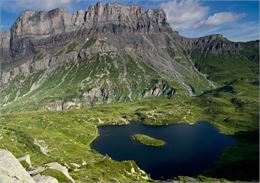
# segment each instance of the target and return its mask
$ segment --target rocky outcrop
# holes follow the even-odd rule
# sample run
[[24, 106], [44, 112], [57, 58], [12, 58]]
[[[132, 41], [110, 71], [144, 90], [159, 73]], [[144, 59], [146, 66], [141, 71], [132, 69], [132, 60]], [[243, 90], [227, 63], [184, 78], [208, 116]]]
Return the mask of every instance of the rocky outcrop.
[[168, 82], [155, 80], [153, 81], [152, 81], [150, 86], [146, 89], [144, 91], [142, 95], [143, 95], [143, 97], [160, 96], [164, 96], [166, 98], [171, 98], [175, 93], [175, 89], [168, 85], [170, 84], [166, 83]]
[[19, 162], [9, 151], [0, 149], [0, 182], [11, 183], [35, 183], [35, 182], [22, 166]]
[[[58, 175], [60, 179], [61, 177], [59, 176], [63, 176], [62, 181], [66, 180], [66, 182], [75, 182], [73, 178], [69, 175], [68, 170], [65, 166], [63, 166], [56, 162], [49, 163], [44, 165], [45, 166], [33, 167], [31, 165], [30, 157], [31, 156], [27, 155], [18, 159], [15, 158], [12, 154], [12, 153], [6, 150], [0, 149], [0, 182], [3, 183], [58, 183], [58, 180], [54, 177]], [[22, 162], [26, 162], [26, 163], [30, 169], [28, 172], [25, 169], [19, 162], [19, 160], [22, 164]], [[55, 176], [50, 176], [53, 175]]]
[[181, 41], [182, 46], [184, 47], [186, 51], [190, 54], [195, 51], [202, 53], [209, 53], [215, 55], [222, 55], [225, 53], [227, 53], [238, 54], [241, 49], [241, 44], [237, 42], [233, 42], [231, 41], [219, 34], [214, 34], [216, 35], [211, 35], [198, 38], [182, 38]]
[[21, 37], [32, 36], [42, 36], [61, 33], [65, 31], [65, 28], [69, 26], [69, 22], [68, 21], [66, 21], [70, 19], [70, 15], [63, 9], [58, 8], [47, 12], [25, 11], [16, 21], [12, 27], [11, 30], [12, 37], [13, 39]]
[[36, 181], [34, 182], [41, 183], [58, 183], [58, 180], [56, 178], [49, 176], [41, 175], [38, 174], [32, 178]]
[[69, 175], [68, 170], [65, 166], [63, 166], [56, 162], [54, 162], [46, 164], [46, 167], [48, 167], [47, 169], [55, 170], [62, 173], [67, 179], [68, 181], [66, 182], [75, 182], [73, 178]]
[[11, 60], [10, 55], [10, 31], [6, 31], [8, 32], [0, 32], [0, 68], [1, 70], [1, 65], [6, 65]]
[[[92, 28], [94, 32], [108, 32], [112, 33], [121, 32], [158, 32], [169, 29], [170, 30], [169, 24], [166, 21], [166, 14], [161, 10], [151, 10], [145, 11], [143, 7], [139, 6], [131, 6], [119, 4], [109, 4], [103, 5], [102, 3], [98, 3], [94, 6], [89, 6], [88, 11], [78, 10], [72, 15], [63, 9], [59, 8], [46, 12], [25, 11], [16, 21], [11, 30], [12, 38], [18, 38], [30, 36], [30, 37], [34, 36], [43, 37], [47, 35], [58, 34], [62, 33], [67, 32], [81, 28]], [[123, 26], [125, 23], [125, 27], [122, 27], [121, 31], [114, 29], [117, 27]]]
[[72, 15], [69, 14], [66, 10], [59, 8], [46, 12], [26, 11], [17, 19], [9, 31], [4, 33], [1, 33], [0, 52], [3, 56], [0, 61], [0, 62], [3, 67], [7, 67], [18, 62], [22, 59], [34, 54], [43, 49], [49, 49], [66, 44], [69, 41], [73, 39], [80, 39], [100, 33], [112, 33], [116, 34], [127, 33], [150, 33], [170, 31], [172, 30], [166, 20], [166, 16], [163, 10], [150, 10], [145, 11], [143, 7], [139, 6], [131, 6], [119, 4], [109, 4], [103, 5], [102, 3], [98, 3], [94, 6], [90, 6], [87, 11], [79, 10]]
[[[172, 31], [166, 20], [165, 13], [161, 10], [145, 9], [139, 6], [130, 6], [118, 4], [105, 4], [98, 3], [94, 6], [90, 6], [87, 11], [79, 10], [71, 15], [64, 10], [59, 8], [48, 12], [38, 12], [28, 11], [23, 13], [17, 20], [9, 32], [1, 34], [0, 50], [3, 56], [0, 61], [2, 67], [0, 75], [0, 105], [7, 109], [9, 105], [30, 103], [36, 106], [36, 108], [58, 110], [87, 107], [98, 104], [139, 99], [145, 97], [159, 97], [170, 98], [176, 94], [193, 95], [212, 88], [214, 86], [207, 76], [202, 74], [203, 70], [195, 64], [194, 55], [212, 54], [217, 55], [225, 53], [241, 53], [248, 44], [236, 43], [230, 41], [220, 35], [214, 35], [191, 39], [182, 37], [176, 32]], [[257, 61], [260, 55], [250, 54], [249, 56], [247, 51], [244, 55], [250, 59]], [[151, 83], [155, 79], [167, 81], [168, 83], [161, 82]], [[255, 49], [258, 45], [251, 42], [251, 47]], [[29, 101], [28, 96], [34, 100]], [[241, 58], [246, 58], [242, 54]], [[179, 89], [184, 91], [175, 91]]]

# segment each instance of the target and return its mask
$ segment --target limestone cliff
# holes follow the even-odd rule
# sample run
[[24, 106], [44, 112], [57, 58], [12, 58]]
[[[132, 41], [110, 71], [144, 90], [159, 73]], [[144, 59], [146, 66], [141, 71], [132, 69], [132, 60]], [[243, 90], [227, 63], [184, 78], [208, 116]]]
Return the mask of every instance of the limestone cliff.
[[113, 33], [117, 34], [128, 33], [150, 33], [166, 31], [171, 29], [169, 25], [166, 21], [166, 16], [163, 10], [150, 10], [145, 11], [143, 7], [137, 6], [130, 6], [118, 4], [108, 4], [104, 5], [98, 2], [95, 6], [90, 6], [87, 11], [79, 10], [72, 15], [69, 14], [66, 10], [59, 8], [46, 12], [26, 11], [19, 17], [17, 19], [9, 31], [1, 34], [1, 43], [0, 45], [2, 57], [0, 61], [3, 67], [6, 67], [17, 62], [22, 58], [27, 57], [43, 48], [50, 49], [56, 46], [59, 46], [72, 39], [75, 38], [81, 39], [87, 35], [93, 35], [99, 33]]
[[140, 6], [133, 6], [118, 4], [105, 4], [98, 3], [94, 6], [90, 6], [87, 11], [79, 10], [71, 15], [66, 10], [59, 8], [46, 12], [25, 11], [15, 22], [9, 31], [0, 34], [0, 63], [1, 67], [0, 78], [0, 105], [21, 110], [25, 108], [35, 109], [40, 108], [62, 110], [68, 108], [80, 108], [97, 104], [140, 99], [144, 97], [160, 97], [169, 98], [187, 95], [192, 96], [215, 87], [214, 83], [208, 79], [208, 75], [217, 69], [212, 68], [217, 65], [213, 57], [212, 67], [204, 66], [209, 59], [201, 55], [211, 55], [215, 57], [230, 55], [236, 55], [241, 60], [258, 60], [259, 56], [254, 52], [246, 52], [247, 48], [257, 50], [258, 46], [257, 42], [247, 43], [236, 43], [228, 40], [220, 35], [213, 35], [200, 38], [185, 38], [181, 36], [168, 25], [166, 15], [162, 9], [145, 9]]

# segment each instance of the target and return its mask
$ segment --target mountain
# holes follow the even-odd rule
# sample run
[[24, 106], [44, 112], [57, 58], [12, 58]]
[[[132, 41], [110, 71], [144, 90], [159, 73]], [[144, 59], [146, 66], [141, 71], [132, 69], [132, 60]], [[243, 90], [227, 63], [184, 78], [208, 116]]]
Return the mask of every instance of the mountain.
[[[103, 155], [93, 148], [92, 143], [101, 133], [98, 127], [106, 125], [124, 125], [131, 121], [139, 122], [146, 125], [155, 126], [182, 123], [193, 124], [197, 121], [207, 121], [224, 134], [235, 139], [236, 144], [224, 150], [212, 167], [191, 177], [180, 175], [164, 181], [185, 182], [211, 182], [244, 181], [259, 182], [259, 40], [247, 42], [233, 42], [219, 34], [195, 38], [184, 37], [170, 27], [165, 12], [159, 9], [145, 9], [140, 6], [131, 6], [119, 4], [98, 4], [91, 6], [86, 11], [80, 10], [71, 15], [66, 10], [59, 8], [47, 12], [25, 11], [15, 22], [9, 31], [0, 33], [0, 162], [10, 160], [16, 162], [18, 169], [0, 163], [0, 182], [12, 181], [15, 177], [22, 180], [21, 175], [24, 175], [33, 182], [111, 182], [159, 182], [165, 180], [154, 180], [132, 160], [117, 161], [112, 159], [107, 155]], [[189, 131], [180, 127], [181, 133], [186, 133], [190, 137]], [[176, 166], [182, 167], [181, 162]], [[10, 172], [17, 172], [11, 176]], [[118, 153], [122, 150], [119, 146]]]
[[221, 35], [210, 35], [212, 36], [207, 36], [197, 39], [191, 39], [185, 42], [185, 47], [190, 55], [196, 67], [199, 71], [208, 75], [210, 80], [224, 84], [227, 80], [230, 81], [243, 78], [252, 80], [256, 80], [258, 78], [259, 52], [259, 40], [255, 41], [245, 42], [232, 42], [225, 38]]
[[150, 9], [146, 10], [140, 6], [131, 6], [119, 4], [106, 4], [98, 3], [94, 6], [90, 6], [87, 11], [78, 10], [72, 16], [65, 10], [59, 8], [46, 12], [25, 11], [15, 22], [9, 31], [1, 33], [1, 41], [0, 48], [1, 58], [0, 103], [4, 112], [13, 111], [47, 109], [54, 109], [61, 110], [71, 108], [78, 108], [113, 102], [131, 101], [148, 97], [176, 98], [193, 96], [214, 88], [223, 82], [238, 78], [245, 74], [252, 80], [257, 78], [256, 66], [258, 65], [258, 42], [240, 43], [232, 42], [220, 35], [213, 35], [200, 38], [186, 38], [181, 36], [175, 31], [171, 29], [164, 11], [159, 9]]

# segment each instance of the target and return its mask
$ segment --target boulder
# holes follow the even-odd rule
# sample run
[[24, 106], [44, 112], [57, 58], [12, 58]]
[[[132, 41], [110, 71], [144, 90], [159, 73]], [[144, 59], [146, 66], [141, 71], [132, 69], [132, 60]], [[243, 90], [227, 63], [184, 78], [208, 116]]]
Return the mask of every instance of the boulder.
[[6, 150], [0, 149], [0, 182], [9, 183], [36, 183], [26, 171], [16, 158], [15, 158], [13, 154]]
[[56, 178], [49, 176], [41, 175], [39, 174], [35, 176], [32, 178], [36, 181], [34, 182], [41, 183], [58, 183], [58, 180]]
[[68, 170], [65, 166], [63, 166], [56, 162], [51, 162], [53, 163], [49, 163], [44, 166], [46, 166], [46, 170], [41, 174], [48, 175], [55, 177], [55, 175], [56, 175], [62, 178], [62, 181], [71, 182], [75, 182], [73, 178], [69, 175]]

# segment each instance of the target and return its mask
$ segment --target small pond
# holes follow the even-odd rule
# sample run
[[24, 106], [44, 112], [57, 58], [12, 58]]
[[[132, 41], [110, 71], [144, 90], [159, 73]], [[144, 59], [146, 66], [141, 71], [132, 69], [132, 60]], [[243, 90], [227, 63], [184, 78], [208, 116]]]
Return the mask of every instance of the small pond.
[[[199, 174], [208, 169], [213, 168], [222, 151], [226, 148], [235, 144], [236, 142], [234, 138], [222, 134], [213, 126], [207, 122], [198, 122], [194, 125], [184, 124], [179, 124], [164, 126], [159, 126], [155, 127], [151, 126], [147, 126], [140, 123], [131, 122], [130, 124], [121, 126], [103, 126], [99, 128], [100, 135], [92, 144], [92, 148], [105, 155], [105, 154], [109, 155], [112, 159], [121, 161], [124, 160], [134, 160], [140, 168], [150, 174], [153, 179], [168, 179], [174, 176], [184, 175], [189, 176], [194, 176]], [[133, 140], [130, 136], [137, 133], [143, 134], [166, 141], [166, 145], [158, 147], [153, 147], [144, 145]]]

